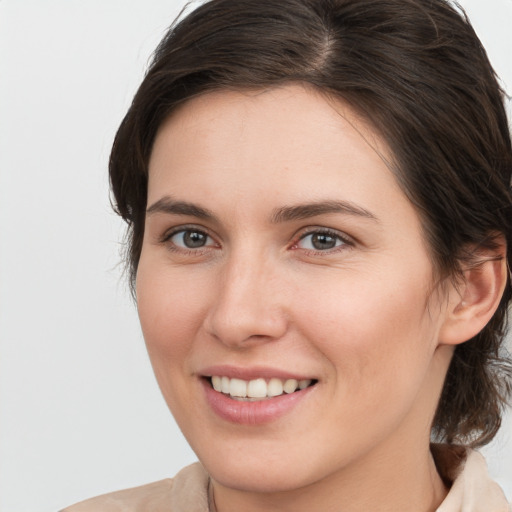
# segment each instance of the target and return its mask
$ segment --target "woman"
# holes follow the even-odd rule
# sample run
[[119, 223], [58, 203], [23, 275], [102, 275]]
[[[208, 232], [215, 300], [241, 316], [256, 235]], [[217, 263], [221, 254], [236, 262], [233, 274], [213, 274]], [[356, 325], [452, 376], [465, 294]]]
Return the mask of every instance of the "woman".
[[472, 449], [488, 443], [496, 433], [511, 386], [511, 362], [501, 353], [507, 306], [511, 300], [510, 265], [512, 258], [512, 152], [502, 93], [484, 51], [468, 21], [444, 1], [400, 0], [212, 0], [196, 9], [168, 32], [118, 132], [112, 152], [109, 172], [118, 212], [129, 225], [128, 259], [143, 332], [159, 386], [178, 424], [201, 461], [168, 480], [90, 500], [66, 510], [232, 511], [370, 510], [389, 511], [505, 511], [509, 509], [501, 489], [487, 477], [483, 458]]

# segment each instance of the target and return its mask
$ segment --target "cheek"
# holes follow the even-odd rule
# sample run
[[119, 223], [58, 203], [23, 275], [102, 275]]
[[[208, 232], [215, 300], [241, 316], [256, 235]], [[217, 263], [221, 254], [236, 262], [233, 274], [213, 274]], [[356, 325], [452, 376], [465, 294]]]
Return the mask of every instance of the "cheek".
[[426, 305], [427, 288], [423, 289], [417, 284], [421, 281], [421, 274], [416, 273], [416, 280], [404, 278], [399, 281], [386, 278], [385, 274], [380, 274], [380, 280], [360, 275], [354, 280], [348, 278], [339, 281], [340, 285], [334, 287], [327, 282], [314, 288], [322, 292], [309, 291], [308, 299], [301, 304], [299, 318], [303, 318], [302, 326], [305, 337], [312, 339], [331, 366], [333, 378], [338, 380], [338, 389], [343, 395], [359, 396], [361, 404], [372, 405], [379, 401], [383, 393], [407, 394], [414, 385], [419, 385], [426, 371], [435, 348], [436, 326], [430, 315]]
[[201, 320], [208, 293], [204, 280], [191, 272], [179, 273], [164, 265], [141, 259], [137, 276], [137, 300], [138, 312], [146, 346], [157, 382], [169, 408], [180, 425], [188, 425], [190, 408], [198, 408], [200, 404], [194, 404], [198, 397], [193, 394], [190, 384], [191, 371], [189, 363], [197, 347], [194, 341], [197, 331], [201, 325]]
[[184, 366], [187, 355], [193, 346], [191, 342], [200, 326], [201, 320], [207, 300], [208, 288], [205, 284], [204, 277], [193, 273], [182, 273], [172, 272], [172, 268], [166, 268], [141, 258], [137, 278], [137, 308], [144, 337], [157, 377], [161, 366], [163, 370], [170, 367]]

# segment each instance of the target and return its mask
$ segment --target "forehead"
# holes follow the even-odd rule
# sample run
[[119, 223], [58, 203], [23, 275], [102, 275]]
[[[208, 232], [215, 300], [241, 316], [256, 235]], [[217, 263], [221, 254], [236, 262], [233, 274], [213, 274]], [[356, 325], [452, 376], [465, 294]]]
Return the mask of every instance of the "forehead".
[[304, 179], [309, 175], [316, 187], [321, 187], [322, 180], [336, 172], [358, 178], [360, 168], [370, 166], [393, 177], [388, 168], [391, 154], [383, 140], [371, 126], [346, 103], [328, 96], [314, 88], [300, 85], [288, 85], [278, 88], [253, 91], [220, 91], [208, 93], [190, 100], [176, 110], [162, 125], [157, 134], [149, 163], [150, 179], [150, 197], [155, 191], [155, 183], [167, 176], [166, 182], [174, 178], [189, 181], [210, 177], [217, 181], [229, 178], [231, 186], [236, 186], [236, 177], [243, 184], [251, 180], [253, 186], [265, 185], [268, 178], [288, 177], [290, 189], [299, 177]]

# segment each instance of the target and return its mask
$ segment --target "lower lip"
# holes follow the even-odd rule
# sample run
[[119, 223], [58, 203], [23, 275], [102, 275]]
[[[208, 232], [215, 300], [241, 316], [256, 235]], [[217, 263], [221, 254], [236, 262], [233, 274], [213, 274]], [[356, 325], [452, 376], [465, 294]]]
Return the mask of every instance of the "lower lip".
[[242, 401], [233, 399], [228, 396], [213, 389], [208, 379], [203, 378], [202, 381], [207, 401], [212, 410], [223, 419], [233, 423], [245, 425], [258, 425], [272, 422], [285, 415], [301, 403], [310, 393], [316, 385], [295, 392], [290, 394], [285, 394], [272, 398], [255, 401]]

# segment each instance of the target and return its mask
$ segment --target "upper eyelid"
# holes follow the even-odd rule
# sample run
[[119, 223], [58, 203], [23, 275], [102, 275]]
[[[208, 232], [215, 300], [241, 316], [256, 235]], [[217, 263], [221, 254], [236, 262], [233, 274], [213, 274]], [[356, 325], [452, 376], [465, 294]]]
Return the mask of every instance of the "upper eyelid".
[[[218, 249], [220, 245], [215, 237], [210, 234], [206, 229], [193, 226], [177, 226], [168, 229], [161, 235], [156, 240], [157, 245], [161, 245], [171, 252], [191, 256], [198, 256], [213, 249]], [[172, 238], [180, 233], [188, 232], [186, 231], [201, 233], [206, 236], [207, 241], [204, 245], [197, 247], [182, 247], [179, 243], [172, 241]]]
[[346, 243], [355, 243], [355, 239], [351, 236], [344, 232], [334, 228], [318, 226], [310, 226], [312, 227], [302, 228], [296, 236], [296, 240], [300, 240], [305, 237], [312, 234], [316, 233], [320, 233], [332, 235], [338, 237]]
[[[288, 246], [288, 250], [299, 251], [307, 255], [321, 255], [325, 257], [337, 254], [341, 251], [345, 251], [356, 246], [357, 242], [354, 238], [343, 231], [323, 226], [309, 226], [299, 231], [294, 237], [290, 245]], [[342, 242], [340, 245], [327, 249], [316, 249], [299, 247], [300, 242], [308, 236], [316, 233], [326, 234], [335, 237]]]
[[[311, 226], [306, 226], [296, 231], [294, 235], [292, 235], [290, 243], [291, 246], [295, 245], [301, 240], [307, 236], [316, 233], [322, 233], [331, 235], [337, 237], [347, 245], [354, 244], [358, 241], [352, 236], [343, 231], [331, 227], [316, 225]], [[176, 234], [185, 231], [195, 231], [200, 232], [211, 238], [216, 244], [221, 245], [218, 236], [206, 227], [192, 223], [190, 224], [186, 224], [174, 226], [167, 229], [160, 235], [158, 237], [158, 241], [162, 243], [167, 241]]]
[[161, 241], [165, 241], [170, 239], [170, 238], [178, 233], [188, 231], [194, 231], [202, 233], [215, 240], [215, 238], [208, 229], [196, 225], [190, 224], [185, 224], [187, 225], [182, 225], [169, 228], [169, 229], [165, 230], [159, 238]]

